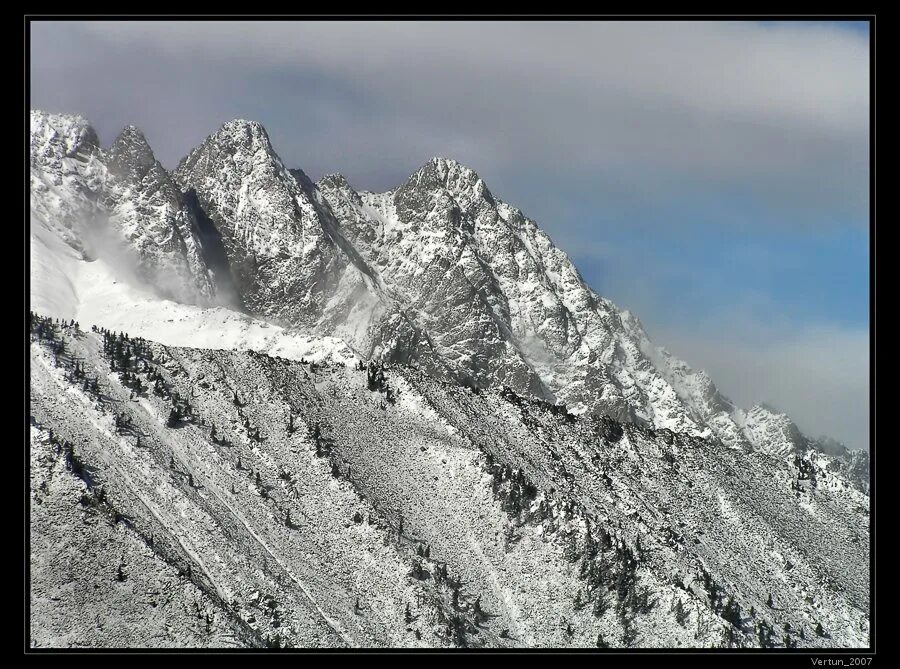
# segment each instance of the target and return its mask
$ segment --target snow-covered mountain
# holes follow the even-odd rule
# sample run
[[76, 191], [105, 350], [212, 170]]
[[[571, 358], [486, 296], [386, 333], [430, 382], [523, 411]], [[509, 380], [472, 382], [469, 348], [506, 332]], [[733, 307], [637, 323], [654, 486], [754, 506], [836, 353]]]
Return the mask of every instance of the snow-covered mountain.
[[[720, 394], [708, 377], [653, 346], [637, 318], [591, 291], [567, 256], [523, 212], [497, 199], [474, 171], [450, 159], [433, 158], [396, 190], [381, 194], [356, 192], [341, 174], [327, 175], [314, 186], [300, 170], [286, 170], [259, 123], [230, 121], [181, 162], [175, 174], [184, 189], [194, 189], [230, 241], [232, 266], [244, 267], [247, 257], [271, 256], [271, 280], [252, 263], [246, 271], [257, 311], [270, 317], [313, 327], [316, 331], [342, 337], [362, 355], [415, 365], [485, 388], [499, 383], [546, 400], [564, 402], [572, 412], [600, 414], [703, 436], [714, 436], [731, 446], [754, 447], [782, 454], [804, 449], [807, 441], [786, 417], [760, 406], [743, 413]], [[782, 435], [773, 443], [766, 435]]]
[[[313, 182], [300, 170], [286, 167], [259, 123], [232, 120], [204, 141], [170, 174], [159, 164], [139, 129], [129, 127], [105, 150], [84, 118], [31, 112], [32, 311], [82, 323], [81, 329], [32, 322], [32, 533], [77, 493], [103, 499], [65, 517], [110, 513], [129, 522], [80, 527], [71, 546], [48, 538], [31, 561], [45, 596], [32, 619], [33, 635], [47, 643], [112, 644], [126, 640], [182, 645], [260, 644], [275, 639], [295, 645], [817, 645], [865, 646], [868, 642], [868, 458], [824, 438], [810, 439], [784, 414], [763, 404], [744, 411], [718, 392], [712, 380], [652, 343], [637, 318], [591, 290], [567, 256], [521, 211], [497, 198], [474, 171], [450, 159], [433, 158], [394, 191], [358, 192], [339, 174]], [[81, 629], [85, 642], [42, 617], [79, 618], [79, 606], [60, 595], [81, 578], [110, 589], [99, 571], [63, 582], [45, 562], [101, 538], [141, 565], [141, 588], [165, 582], [174, 617], [156, 615], [143, 633], [139, 605], [120, 592], [114, 600], [136, 614], [103, 632]], [[192, 597], [203, 622], [171, 629]], [[134, 341], [87, 330], [87, 323], [158, 342]], [[187, 402], [192, 414], [168, 421], [169, 409]], [[91, 475], [80, 474], [67, 449], [76, 451]]]

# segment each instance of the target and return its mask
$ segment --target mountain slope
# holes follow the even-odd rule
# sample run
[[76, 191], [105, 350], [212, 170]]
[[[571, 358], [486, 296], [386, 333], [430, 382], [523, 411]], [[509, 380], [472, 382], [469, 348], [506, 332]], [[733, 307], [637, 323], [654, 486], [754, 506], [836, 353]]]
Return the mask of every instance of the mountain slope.
[[867, 644], [868, 570], [867, 497], [810, 461], [795, 467], [764, 454], [722, 448], [695, 438], [620, 424], [610, 419], [578, 418], [507, 391], [475, 393], [402, 366], [385, 370], [386, 379], [370, 391], [367, 371], [341, 365], [306, 365], [250, 353], [177, 349], [34, 320], [32, 410], [38, 435], [62, 444], [53, 468], [81, 471], [92, 496], [111, 506], [110, 520], [152, 540], [154, 551], [177, 566], [184, 579], [217, 603], [215, 625], [248, 626], [253, 637], [306, 646], [380, 645], [596, 646], [597, 637], [614, 646], [775, 645], [854, 646]]

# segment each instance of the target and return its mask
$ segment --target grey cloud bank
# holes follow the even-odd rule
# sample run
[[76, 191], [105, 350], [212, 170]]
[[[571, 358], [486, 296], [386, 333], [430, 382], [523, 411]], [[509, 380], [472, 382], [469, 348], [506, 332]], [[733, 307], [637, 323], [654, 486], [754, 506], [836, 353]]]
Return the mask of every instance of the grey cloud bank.
[[789, 325], [746, 323], [741, 327], [734, 325], [741, 320], [724, 318], [723, 325], [708, 324], [715, 335], [697, 338], [695, 328], [666, 328], [651, 334], [677, 355], [687, 360], [702, 360], [704, 368], [722, 389], [740, 406], [748, 407], [755, 403], [764, 402], [790, 414], [804, 432], [816, 436], [827, 435], [838, 439], [851, 448], [867, 449], [869, 436], [869, 334], [866, 329], [815, 326], [798, 329]]
[[206, 23], [102, 23], [36, 24], [33, 29], [33, 97], [40, 106], [78, 105], [110, 137], [126, 115], [143, 128], [169, 167], [222, 122], [238, 115], [262, 120], [285, 159], [313, 174], [342, 170], [359, 188], [391, 188], [431, 155], [451, 155], [485, 173], [502, 193], [524, 175], [591, 171], [643, 187], [641, 192], [717, 183], [823, 208], [846, 207], [863, 216], [867, 198], [868, 44], [864, 37], [832, 28], [804, 26], [774, 28], [742, 23]]

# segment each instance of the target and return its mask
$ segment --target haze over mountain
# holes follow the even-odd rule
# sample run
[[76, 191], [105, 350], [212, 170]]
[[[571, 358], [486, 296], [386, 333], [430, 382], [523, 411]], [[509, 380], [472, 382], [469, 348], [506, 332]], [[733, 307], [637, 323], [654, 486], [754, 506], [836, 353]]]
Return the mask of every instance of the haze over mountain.
[[[108, 149], [81, 117], [31, 112], [32, 410], [32, 535], [42, 537], [32, 552], [32, 634], [39, 644], [118, 645], [555, 645], [866, 645], [868, 641], [868, 456], [826, 439], [810, 439], [784, 414], [766, 404], [741, 409], [719, 392], [711, 380], [652, 343], [637, 318], [591, 290], [570, 260], [528, 216], [493, 193], [474, 170], [448, 158], [434, 158], [388, 193], [358, 192], [338, 173], [314, 183], [300, 170], [285, 165], [259, 122], [229, 121], [185, 157], [171, 174], [159, 164], [141, 131], [129, 125]], [[60, 572], [55, 565], [94, 543], [106, 557]], [[103, 626], [94, 625], [94, 611], [72, 594], [89, 586], [101, 593]]]

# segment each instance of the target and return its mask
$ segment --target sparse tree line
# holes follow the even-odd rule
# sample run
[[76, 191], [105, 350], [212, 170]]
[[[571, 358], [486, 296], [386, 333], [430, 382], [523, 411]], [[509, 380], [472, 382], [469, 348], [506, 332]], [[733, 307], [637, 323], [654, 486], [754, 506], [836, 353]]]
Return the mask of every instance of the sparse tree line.
[[[62, 457], [66, 469], [85, 484], [86, 490], [79, 499], [79, 503], [87, 512], [97, 514], [113, 526], [121, 524], [133, 532], [161, 559], [168, 565], [177, 567], [179, 577], [193, 582], [204, 591], [207, 590], [195, 578], [190, 561], [171, 557], [155, 539], [153, 534], [147, 534], [138, 528], [133, 519], [120, 512], [109, 500], [104, 486], [98, 484], [93, 474], [78, 454], [74, 446], [69, 440], [59, 438], [52, 429], [48, 429], [48, 440], [57, 455]], [[202, 630], [209, 635], [213, 632], [215, 614], [211, 615], [195, 600], [194, 604], [198, 618], [203, 622]], [[114, 582], [125, 583], [130, 579], [124, 553], [117, 564], [115, 572], [109, 576]], [[154, 607], [158, 604], [152, 599], [149, 604]], [[161, 593], [155, 592], [150, 594], [157, 595]]]
[[[41, 316], [31, 311], [29, 320], [31, 335], [36, 341], [44, 345], [52, 352], [55, 367], [65, 369], [65, 379], [71, 383], [80, 385], [83, 392], [90, 394], [99, 402], [109, 404], [111, 399], [103, 394], [99, 377], [95, 375], [88, 375], [84, 360], [76, 356], [67, 346], [65, 336], [78, 337], [81, 333], [78, 322], [73, 319], [68, 321]], [[96, 332], [97, 328], [93, 325], [92, 330]]]
[[[473, 598], [464, 594], [462, 580], [450, 572], [446, 563], [439, 563], [431, 561], [431, 547], [427, 542], [417, 541], [409, 576], [419, 581], [430, 581], [440, 594], [435, 603], [437, 621], [444, 629], [447, 640], [452, 644], [463, 647], [470, 645], [472, 635], [479, 634], [479, 627], [491, 616], [483, 610], [480, 595]], [[353, 484], [351, 465], [342, 461], [335, 447], [334, 439], [327, 432], [321, 421], [314, 421], [307, 431], [315, 447], [315, 454], [330, 461], [332, 475], [336, 478], [344, 479]], [[393, 534], [398, 542], [407, 543], [402, 512], [392, 513], [383, 510], [376, 516], [355, 511], [351, 520], [358, 525], [365, 522]], [[289, 433], [297, 430], [291, 411], [288, 422]], [[357, 600], [353, 612], [361, 616], [365, 610]], [[407, 625], [413, 621], [408, 605], [405, 615]], [[279, 476], [289, 481], [290, 473], [282, 472]], [[357, 488], [352, 486], [358, 498], [364, 500]], [[381, 519], [392, 516], [395, 520], [386, 522]], [[418, 628], [415, 632], [418, 639], [422, 637]], [[366, 368], [357, 366], [360, 371]]]
[[[711, 609], [727, 623], [723, 631], [722, 644], [727, 647], [743, 647], [749, 640], [762, 648], [797, 648], [799, 639], [806, 640], [806, 633], [803, 627], [796, 629], [788, 622], [783, 623], [780, 633], [764, 618], [757, 619], [758, 613], [752, 605], [745, 616], [739, 602], [714, 580], [705, 568], [700, 567], [700, 578]], [[770, 592], [767, 598], [766, 607], [773, 611], [779, 611]], [[819, 621], [813, 630], [817, 636], [824, 637], [828, 636]]]
[[[486, 470], [492, 475], [492, 491], [512, 521], [507, 536], [509, 544], [515, 543], [515, 526], [527, 523], [543, 523], [546, 534], [560, 533], [562, 523], [582, 525], [584, 532], [569, 531], [564, 538], [563, 556], [571, 563], [580, 563], [579, 576], [586, 585], [575, 594], [574, 607], [578, 611], [589, 606], [597, 618], [613, 608], [623, 629], [621, 644], [627, 647], [636, 643], [635, 616], [650, 613], [656, 606], [648, 588], [639, 584], [637, 568], [648, 556], [638, 535], [633, 547], [592, 522], [581, 506], [572, 501], [553, 500], [538, 490], [523, 470], [498, 463], [485, 451]], [[756, 612], [752, 607], [748, 617], [744, 613], [739, 602], [725, 590], [703, 569], [700, 576], [711, 610], [726, 622], [723, 634], [723, 645], [731, 647], [744, 645], [748, 639], [754, 639], [762, 647], [797, 647], [797, 639], [806, 639], [804, 629], [793, 629], [788, 622], [779, 633], [762, 620], [755, 622]], [[671, 611], [679, 625], [686, 625], [689, 615], [679, 597]], [[609, 647], [609, 641], [600, 635], [597, 640], [597, 647]], [[815, 635], [826, 637], [827, 633], [818, 622], [815, 629]], [[674, 532], [670, 538], [675, 544], [683, 542], [683, 537]], [[768, 606], [775, 610], [770, 594]], [[606, 426], [618, 425], [611, 421]], [[614, 433], [608, 437], [621, 436]]]
[[73, 319], [68, 320], [43, 316], [33, 311], [29, 311], [29, 328], [31, 335], [39, 341], [45, 341], [57, 343], [61, 342], [60, 335], [62, 331], [67, 331], [76, 336], [81, 332], [79, 323]]
[[[422, 582], [429, 582], [434, 598], [436, 621], [442, 628], [446, 639], [452, 644], [459, 647], [467, 647], [474, 644], [472, 639], [480, 633], [480, 629], [488, 619], [494, 616], [483, 609], [481, 602], [481, 595], [468, 595], [463, 592], [464, 584], [460, 576], [451, 572], [445, 562], [432, 560], [430, 544], [421, 540], [417, 545], [412, 561], [412, 567], [408, 576]], [[406, 622], [411, 622], [409, 610], [407, 605]], [[402, 534], [402, 516], [399, 527]]]
[[[103, 356], [109, 361], [111, 371], [117, 371], [122, 385], [132, 391], [132, 399], [151, 390], [158, 396], [171, 401], [171, 406], [166, 424], [170, 429], [189, 422], [200, 422], [190, 399], [178, 393], [156, 366], [165, 362], [164, 358], [159, 360], [154, 359], [153, 351], [144, 339], [134, 339], [124, 332], [116, 333], [96, 326], [91, 329], [100, 336]], [[84, 390], [99, 394], [99, 380], [87, 378], [84, 362], [70, 355], [63, 334], [76, 328], [78, 324], [39, 316], [32, 312], [30, 322], [31, 337], [50, 348], [53, 353], [56, 365], [70, 369], [67, 378], [71, 381], [84, 380]], [[130, 525], [130, 520], [109, 506], [104, 488], [93, 483], [89, 470], [75, 452], [73, 445], [66, 440], [59, 441], [51, 430], [50, 439], [65, 462], [66, 468], [85, 482], [89, 490], [81, 498], [81, 505], [90, 510], [100, 510], [113, 524], [123, 522]], [[140, 448], [142, 434], [136, 428], [128, 412], [116, 412], [113, 418], [116, 433], [136, 436], [136, 445]], [[235, 390], [232, 402], [237, 406], [250, 440], [260, 442], [264, 440], [259, 428], [251, 425], [241, 409], [246, 404]], [[160, 553], [166, 563], [179, 566], [178, 575], [193, 582], [194, 576], [190, 561], [180, 562]], [[182, 472], [173, 454], [169, 456], [169, 469], [185, 478], [188, 486], [194, 488], [200, 487], [192, 472]], [[261, 497], [268, 499], [270, 486], [265, 485], [259, 473], [247, 468]], [[289, 647], [287, 641], [277, 634], [264, 636], [263, 642], [266, 647]], [[129, 580], [128, 571], [123, 556], [112, 577], [117, 583]], [[229, 445], [213, 423], [210, 427], [209, 438], [218, 445]], [[278, 510], [285, 525], [293, 530], [297, 528], [291, 516], [290, 509]], [[205, 618], [207, 634], [212, 632], [212, 618], [207, 614]], [[157, 553], [153, 537], [140, 536]], [[294, 415], [289, 417], [289, 431], [293, 432]], [[238, 470], [242, 467], [238, 456]], [[145, 374], [146, 384], [140, 377]]]
[[319, 371], [319, 369], [328, 369], [333, 366], [339, 368], [345, 368], [346, 364], [341, 361], [333, 361], [323, 360], [319, 362], [312, 361], [308, 361], [302, 356], [299, 363], [308, 367], [310, 372], [315, 373]]
[[[179, 393], [159, 369], [167, 362], [163, 353], [158, 359], [148, 341], [142, 338], [133, 338], [123, 332], [116, 333], [103, 328], [95, 328], [101, 336], [103, 354], [109, 362], [111, 371], [119, 371], [119, 379], [123, 386], [131, 390], [131, 399], [146, 395], [149, 390], [155, 395], [172, 403], [166, 421], [167, 428], [176, 428], [186, 423], [198, 423], [190, 398]], [[146, 383], [142, 379], [140, 375], [144, 375]]]
[[[79, 504], [85, 511], [98, 514], [102, 518], [114, 526], [122, 523], [127, 528], [135, 532], [152, 549], [158, 553], [152, 534], [149, 538], [137, 530], [134, 520], [117, 509], [108, 498], [105, 487], [99, 484], [95, 476], [76, 451], [75, 447], [69, 440], [59, 438], [52, 429], [48, 429], [48, 441], [54, 448], [55, 455], [62, 457], [65, 468], [84, 483], [86, 489], [79, 499]], [[123, 557], [118, 566], [114, 578], [117, 582], [123, 582], [128, 579]], [[165, 560], [170, 563], [170, 559]]]
[[[598, 618], [614, 607], [623, 630], [622, 645], [631, 647], [637, 639], [633, 616], [649, 613], [657, 604], [651, 599], [648, 588], [639, 584], [637, 576], [638, 563], [647, 556], [638, 536], [633, 549], [625, 542], [614, 538], [608, 530], [593, 523], [580, 505], [571, 500], [555, 500], [540, 491], [523, 470], [496, 462], [490, 453], [485, 452], [486, 467], [492, 478], [492, 491], [511, 520], [506, 537], [508, 546], [518, 541], [515, 528], [524, 524], [543, 524], [546, 535], [560, 534], [564, 525], [584, 526], [584, 533], [573, 530], [566, 532], [564, 536], [563, 558], [572, 563], [581, 563], [577, 574], [586, 585], [575, 594], [574, 609], [580, 610], [590, 606], [593, 615]], [[609, 643], [600, 636], [597, 647], [606, 647]], [[566, 623], [567, 635], [572, 623]]]
[[[100, 336], [102, 353], [109, 363], [111, 371], [117, 371], [122, 385], [131, 390], [131, 400], [140, 395], [145, 395], [148, 388], [138, 375], [144, 374], [148, 382], [153, 382], [152, 391], [158, 396], [172, 402], [166, 422], [167, 427], [174, 428], [188, 422], [196, 422], [194, 408], [189, 399], [178, 393], [159, 370], [158, 366], [166, 362], [164, 357], [157, 359], [149, 343], [142, 338], [133, 338], [124, 332], [114, 332], [102, 327], [92, 326], [92, 331]], [[63, 329], [77, 329], [77, 322], [68, 323], [38, 316], [32, 312], [30, 320], [32, 333], [39, 341], [47, 343], [54, 352], [56, 365], [69, 369], [68, 379], [73, 382], [82, 381], [82, 389], [103, 400], [98, 378], [87, 378], [83, 362], [68, 354], [62, 334]], [[113, 418], [115, 432], [120, 435], [134, 436], [136, 447], [143, 447], [142, 438], [148, 437], [134, 425], [132, 417], [125, 411], [116, 411]], [[198, 487], [191, 472], [187, 472], [185, 476], [190, 487]], [[170, 456], [170, 469], [177, 472], [174, 456]]]

